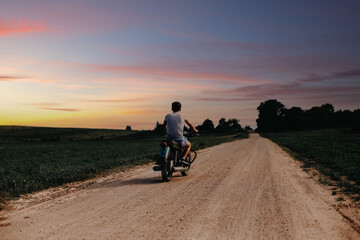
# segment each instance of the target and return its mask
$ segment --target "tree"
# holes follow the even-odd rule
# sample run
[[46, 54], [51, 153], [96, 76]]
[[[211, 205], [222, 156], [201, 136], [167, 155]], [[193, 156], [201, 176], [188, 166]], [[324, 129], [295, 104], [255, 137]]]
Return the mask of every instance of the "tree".
[[351, 127], [354, 132], [360, 132], [360, 108], [353, 111], [347, 110], [342, 111], [342, 110], [335, 112], [333, 104], [327, 103], [320, 106], [315, 106], [305, 111], [298, 107], [293, 107], [289, 109], [286, 109], [283, 104], [278, 101], [273, 99], [261, 103], [257, 109], [259, 112], [259, 117], [256, 121], [258, 126], [257, 131], [261, 132], [266, 131], [277, 131], [315, 129], [320, 129], [336, 127], [344, 127], [349, 128]]
[[166, 129], [164, 125], [159, 123], [157, 120], [156, 125], [154, 129], [155, 134], [160, 135], [164, 135], [166, 133]]
[[310, 127], [314, 129], [324, 128], [328, 128], [333, 126], [334, 124], [334, 109], [333, 105], [327, 103], [319, 107], [317, 106], [313, 107], [309, 110], [306, 111], [308, 117], [310, 122]]
[[325, 104], [324, 104], [320, 107], [329, 114], [333, 114], [334, 112], [334, 108], [332, 104], [327, 103]]
[[221, 133], [226, 131], [229, 127], [228, 128], [228, 124], [225, 118], [221, 118], [219, 121], [218, 125], [215, 129], [215, 132]]
[[128, 131], [132, 131], [131, 126], [129, 125], [127, 125], [125, 130]]
[[245, 128], [246, 131], [252, 131], [253, 129], [248, 125], [246, 125]]
[[209, 119], [206, 119], [203, 123], [202, 125], [197, 126], [197, 130], [198, 129], [200, 133], [210, 133], [214, 132], [214, 126], [213, 122]]
[[349, 110], [343, 110], [345, 111], [340, 110], [334, 113], [334, 123], [336, 127], [351, 127], [352, 125], [352, 120], [354, 116], [354, 113]]
[[286, 109], [283, 110], [284, 116], [284, 126], [285, 130], [302, 130], [306, 128], [307, 126], [307, 121], [305, 113], [300, 107], [293, 107], [289, 109], [284, 108]]
[[357, 133], [360, 133], [360, 109], [356, 109], [355, 111], [354, 109], [352, 120], [352, 130]]
[[241, 131], [242, 129], [241, 125], [239, 124], [239, 120], [237, 119], [228, 119], [227, 122], [225, 118], [221, 118], [218, 125], [215, 129], [216, 132], [230, 132]]
[[256, 129], [260, 132], [269, 131], [277, 131], [281, 130], [282, 120], [285, 108], [283, 104], [275, 99], [271, 99], [261, 103], [257, 109], [259, 112], [258, 119], [256, 120], [258, 128]]
[[232, 131], [241, 131], [242, 129], [238, 119], [229, 119], [227, 122], [228, 127], [229, 125], [229, 130]]

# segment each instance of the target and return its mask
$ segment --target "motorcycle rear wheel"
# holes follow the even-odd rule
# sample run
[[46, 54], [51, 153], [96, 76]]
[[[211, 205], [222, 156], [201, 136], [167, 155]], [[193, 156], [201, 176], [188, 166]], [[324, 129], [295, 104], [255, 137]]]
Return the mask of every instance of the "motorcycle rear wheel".
[[162, 179], [165, 182], [169, 182], [171, 179], [173, 173], [172, 168], [172, 166], [170, 166], [171, 161], [173, 161], [171, 157], [172, 155], [169, 151], [168, 157], [165, 159], [164, 164], [164, 165], [161, 171]]

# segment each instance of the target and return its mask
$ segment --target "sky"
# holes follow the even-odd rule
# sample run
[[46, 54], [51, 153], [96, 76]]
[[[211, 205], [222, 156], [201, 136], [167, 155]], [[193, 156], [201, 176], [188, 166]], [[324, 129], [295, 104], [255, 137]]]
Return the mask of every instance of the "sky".
[[360, 108], [360, 0], [313, 0], [275, 1], [263, 0], [221, 1], [129, 0], [66, 0], [58, 1], [22, 0], [0, 0], [0, 125], [16, 125], [62, 127], [106, 128], [123, 129], [129, 124], [133, 129], [153, 129], [157, 121], [162, 122], [165, 115], [171, 111], [171, 103], [179, 100], [182, 104], [182, 115], [196, 126], [209, 117], [216, 125], [221, 117], [239, 119], [242, 126], [249, 125], [256, 129], [257, 108], [261, 102], [275, 98], [289, 108], [295, 106], [307, 109], [327, 103], [334, 104], [335, 110]]

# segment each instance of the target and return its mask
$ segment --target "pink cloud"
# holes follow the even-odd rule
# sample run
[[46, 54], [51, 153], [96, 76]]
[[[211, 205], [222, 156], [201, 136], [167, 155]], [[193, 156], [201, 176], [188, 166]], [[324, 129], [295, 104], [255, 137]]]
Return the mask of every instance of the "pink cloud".
[[138, 109], [140, 110], [127, 110], [119, 112], [122, 114], [129, 115], [150, 115], [157, 114], [162, 111], [156, 110], [144, 110]]
[[58, 108], [44, 107], [40, 107], [40, 109], [47, 110], [63, 111], [82, 111], [79, 109], [64, 108]]
[[47, 30], [47, 25], [44, 23], [34, 22], [21, 19], [17, 19], [19, 20], [3, 21], [0, 20], [0, 37], [2, 36], [6, 36], [15, 34], [19, 34], [37, 32], [43, 32]]
[[27, 77], [19, 76], [14, 76], [4, 75], [0, 75], [0, 81], [12, 81], [22, 79]]
[[61, 105], [59, 103], [49, 102], [41, 102], [37, 103], [33, 103], [23, 104], [26, 105], [35, 106], [48, 107]]
[[39, 77], [28, 75], [0, 75], [0, 82], [11, 81], [28, 82], [36, 83], [41, 84], [45, 84], [54, 83], [55, 81], [56, 80], [43, 79]]
[[93, 89], [106, 88], [104, 87], [92, 86], [77, 84], [69, 84], [65, 85], [60, 85], [61, 88], [70, 90], [83, 89]]
[[166, 79], [162, 78], [154, 78], [151, 82], [147, 79], [137, 78], [129, 79], [123, 79], [122, 81], [140, 88], [150, 88], [157, 92], [165, 92], [173, 90], [184, 89], [195, 90], [200, 90], [209, 89], [209, 86], [202, 83], [193, 83], [195, 82], [191, 80], [175, 81], [170, 81]]
[[[157, 64], [161, 69], [189, 73], [193, 72], [206, 73], [213, 73], [250, 80], [249, 83], [256, 81], [260, 82], [259, 79], [252, 79], [248, 76], [256, 76], [256, 78], [263, 78], [260, 76], [269, 76], [273, 78], [286, 77], [294, 79], [309, 72], [317, 73], [335, 71], [340, 72], [345, 72], [349, 69], [357, 69], [357, 58], [350, 56], [337, 56], [310, 52], [309, 49], [316, 46], [308, 46], [302, 43], [292, 44], [239, 42], [233, 41], [209, 40], [201, 40], [197, 41], [186, 41], [171, 43], [152, 44], [151, 46], [133, 47], [122, 49], [111, 49], [111, 53], [121, 54], [122, 57], [126, 56], [138, 65], [147, 66]], [[205, 38], [205, 36], [199, 36], [188, 33], [169, 31], [169, 34], [177, 34], [185, 38]], [[229, 81], [236, 82], [233, 78]], [[309, 78], [312, 76], [306, 76], [303, 78]]]
[[167, 69], [159, 67], [154, 67], [134, 66], [136, 67], [128, 66], [113, 65], [93, 64], [69, 63], [66, 63], [70, 65], [83, 67], [91, 71], [100, 72], [109, 72], [126, 74], [133, 75], [137, 75], [151, 77], [181, 78], [189, 79], [208, 80], [218, 80], [231, 82], [242, 83], [251, 83], [260, 82], [259, 80], [247, 77], [240, 76], [236, 75], [207, 71], [187, 71]]
[[163, 22], [168, 23], [174, 22], [174, 18], [165, 18], [158, 15], [143, 13], [139, 15], [137, 9], [131, 10], [124, 7], [124, 2], [111, 3], [112, 7], [92, 1], [84, 3], [84, 1], [71, 1], [71, 4], [68, 4], [63, 1], [35, 1], [25, 7], [19, 7], [19, 3], [11, 3], [7, 5], [13, 5], [7, 13], [7, 17], [12, 17], [35, 18], [46, 22], [47, 24], [40, 24], [36, 22], [27, 22], [27, 24], [19, 24], [20, 20], [14, 23], [13, 22], [4, 24], [7, 30], [9, 25], [13, 30], [11, 32], [20, 30], [31, 31], [42, 31], [47, 30], [47, 25], [51, 25], [51, 32], [61, 33], [58, 35], [62, 37], [64, 33], [69, 35], [88, 34], [94, 34], [129, 28], [130, 27], [150, 27], [152, 23]]
[[144, 98], [131, 98], [127, 99], [90, 99], [82, 100], [86, 102], [90, 102], [107, 103], [127, 103], [140, 102], [147, 101], [150, 99]]

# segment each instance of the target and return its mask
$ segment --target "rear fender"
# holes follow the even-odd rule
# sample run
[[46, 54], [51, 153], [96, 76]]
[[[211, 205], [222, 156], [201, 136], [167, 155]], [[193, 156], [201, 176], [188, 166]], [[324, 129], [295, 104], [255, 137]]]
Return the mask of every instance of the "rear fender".
[[161, 149], [160, 153], [160, 157], [162, 157], [167, 158], [169, 153], [170, 147], [168, 146], [166, 147]]

